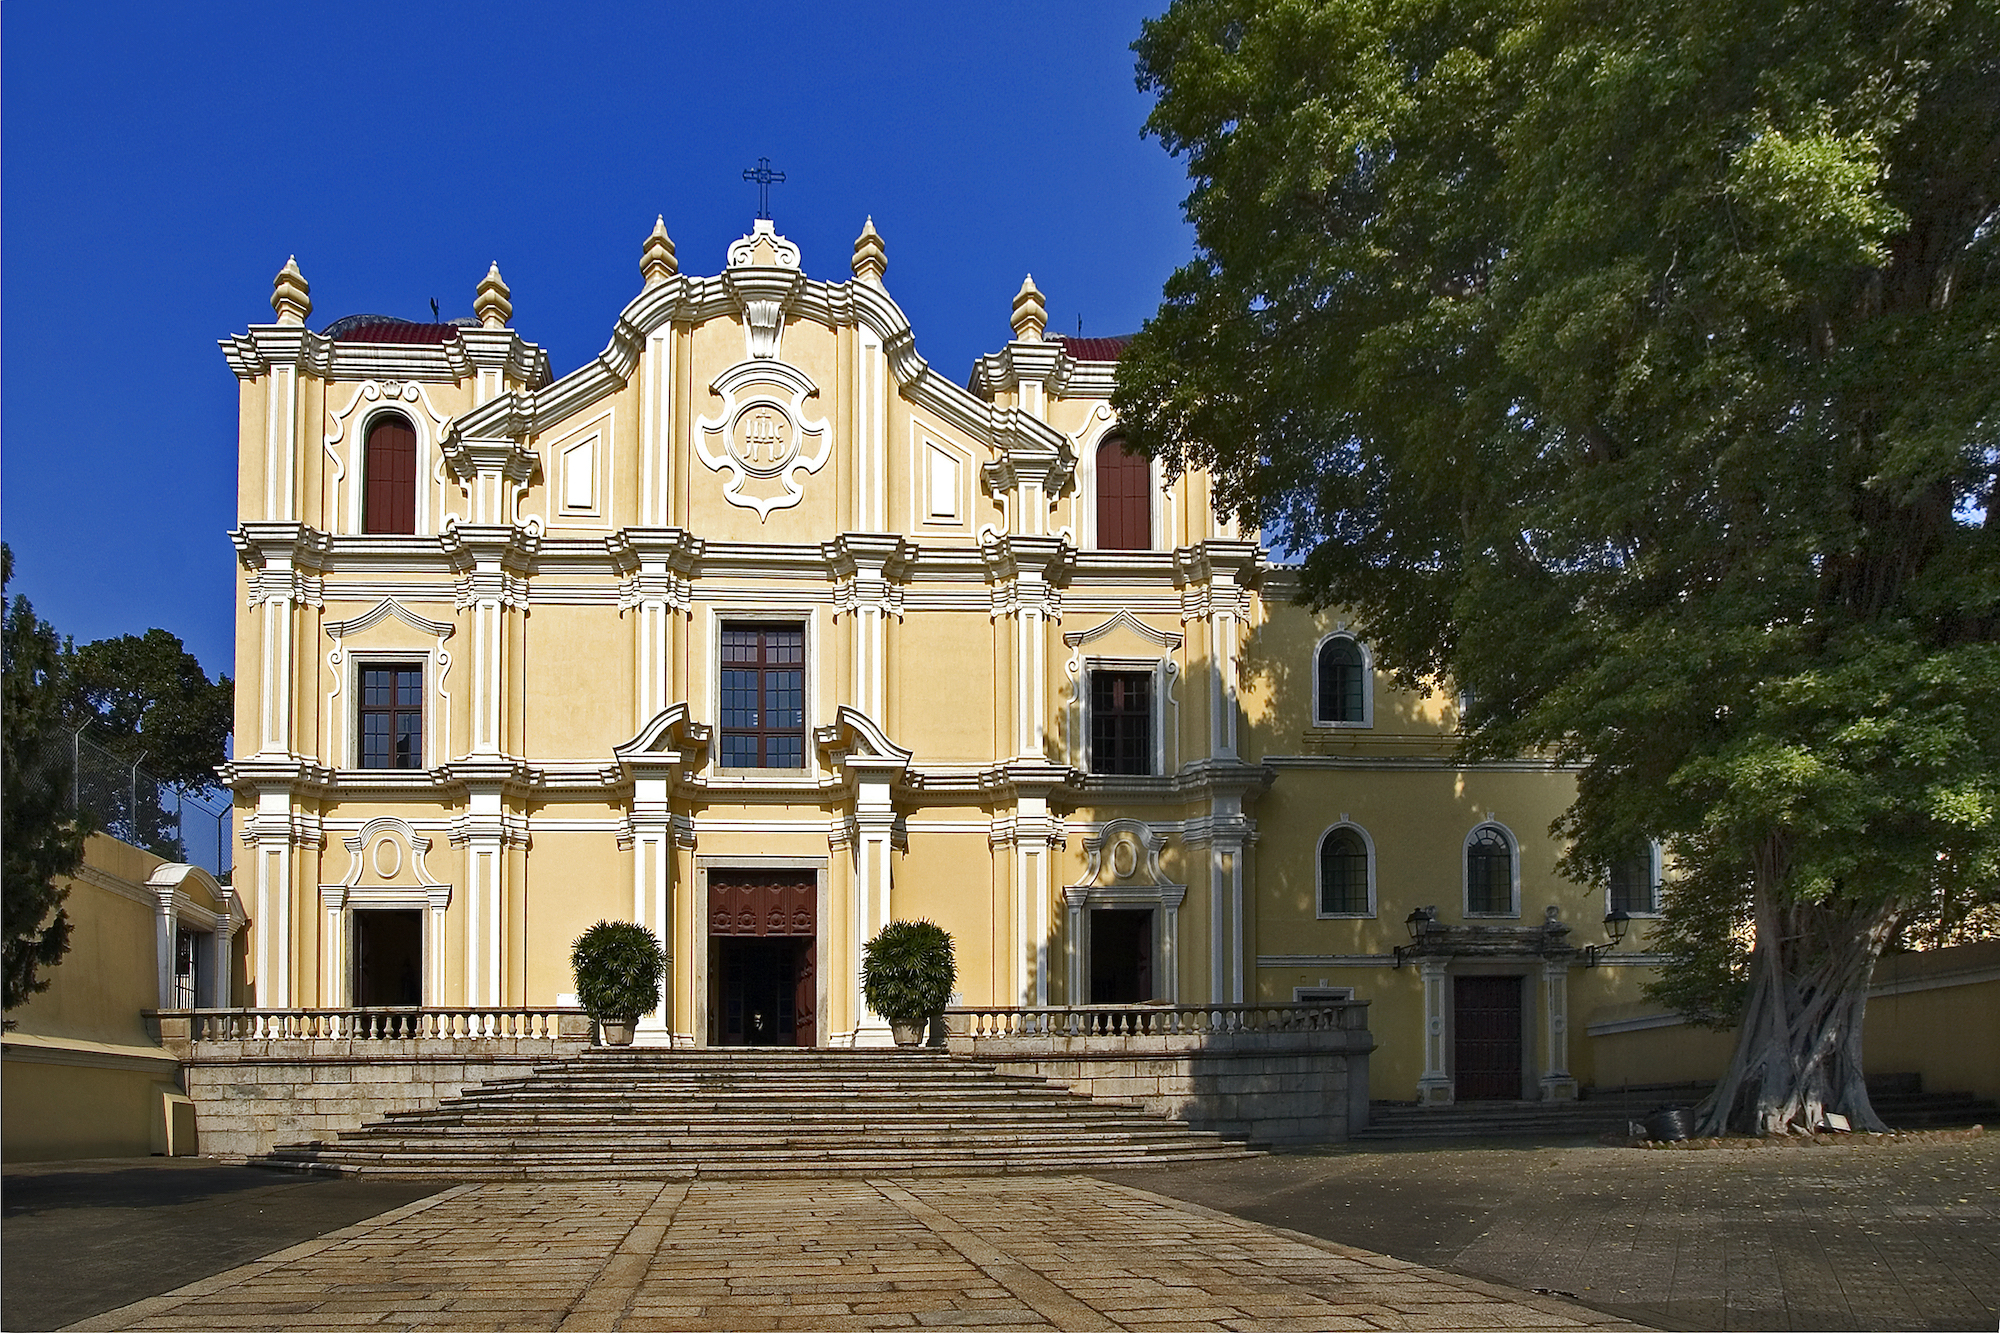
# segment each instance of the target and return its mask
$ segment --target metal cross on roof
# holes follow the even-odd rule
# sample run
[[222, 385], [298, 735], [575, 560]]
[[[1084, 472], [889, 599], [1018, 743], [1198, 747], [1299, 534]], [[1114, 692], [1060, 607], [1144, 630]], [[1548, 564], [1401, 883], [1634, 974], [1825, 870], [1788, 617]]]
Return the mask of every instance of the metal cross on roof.
[[760, 193], [759, 219], [770, 219], [769, 202], [769, 189], [771, 184], [784, 182], [786, 178], [782, 171], [772, 171], [768, 157], [760, 157], [756, 168], [743, 170], [742, 177], [745, 181], [753, 181], [759, 185]]

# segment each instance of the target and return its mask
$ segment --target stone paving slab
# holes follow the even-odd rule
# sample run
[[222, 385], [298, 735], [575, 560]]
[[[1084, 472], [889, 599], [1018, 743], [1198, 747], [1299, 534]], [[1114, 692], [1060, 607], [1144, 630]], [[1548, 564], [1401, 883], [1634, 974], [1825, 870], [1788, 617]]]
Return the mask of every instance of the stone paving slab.
[[1755, 1330], [1994, 1329], [2000, 1311], [2000, 1134], [1959, 1141], [1738, 1151], [1664, 1152], [1596, 1147], [1434, 1147], [1404, 1151], [1346, 1150], [1276, 1155], [1234, 1165], [1108, 1175], [1237, 1215], [1525, 1289], [1573, 1293], [1591, 1306], [1659, 1328]]
[[1574, 1330], [1639, 1328], [1572, 1302], [1522, 1292], [1227, 1215], [1126, 1184], [1082, 1178], [980, 1178], [936, 1181], [882, 1180], [508, 1183], [461, 1186], [168, 1293], [69, 1326], [72, 1330], [265, 1329], [1023, 1329], [1193, 1331], [1445, 1329]]

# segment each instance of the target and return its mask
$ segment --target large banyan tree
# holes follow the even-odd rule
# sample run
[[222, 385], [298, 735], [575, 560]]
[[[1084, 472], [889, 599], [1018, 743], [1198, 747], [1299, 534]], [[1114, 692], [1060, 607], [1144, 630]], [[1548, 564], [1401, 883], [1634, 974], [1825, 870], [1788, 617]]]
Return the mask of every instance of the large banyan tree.
[[1172, 464], [1210, 468], [1224, 502], [1301, 558], [1308, 598], [1344, 607], [1407, 685], [1449, 677], [1472, 693], [1468, 753], [1550, 752], [1578, 770], [1565, 869], [1592, 882], [1647, 838], [1661, 841], [1675, 870], [1662, 935], [1672, 960], [1654, 992], [1697, 1020], [1737, 1028], [1739, 1045], [1702, 1128], [1767, 1133], [1816, 1127], [1830, 1110], [1879, 1129], [1862, 1080], [1861, 1021], [1873, 962], [1898, 933], [1972, 931], [1992, 913], [2000, 823], [2000, 527], [1990, 515], [2000, 444], [2000, 7], [1991, 0], [1837, 3], [1670, 0], [1647, 5], [1459, 0], [1178, 0], [1137, 42], [1140, 84], [1158, 95], [1147, 129], [1187, 163], [1198, 249], [1121, 363], [1115, 403], [1136, 443]]

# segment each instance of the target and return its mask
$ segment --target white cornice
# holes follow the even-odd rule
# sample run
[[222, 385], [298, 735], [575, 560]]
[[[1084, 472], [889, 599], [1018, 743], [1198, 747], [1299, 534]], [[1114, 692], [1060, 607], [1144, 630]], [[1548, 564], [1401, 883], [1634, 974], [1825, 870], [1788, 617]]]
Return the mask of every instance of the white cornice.
[[393, 616], [422, 633], [441, 639], [452, 637], [456, 628], [451, 622], [430, 620], [415, 613], [391, 598], [385, 598], [361, 616], [343, 621], [327, 622], [324, 627], [327, 634], [337, 639], [365, 631], [387, 617]]
[[[218, 341], [226, 360], [239, 379], [254, 380], [281, 366], [328, 380], [392, 379], [453, 384], [471, 378], [482, 365], [501, 368], [510, 379], [535, 388], [549, 383], [551, 371], [546, 351], [521, 339], [513, 330], [495, 331], [469, 329], [440, 343], [408, 344], [337, 341], [293, 325], [253, 325], [245, 332]], [[479, 345], [469, 348], [468, 337]]]

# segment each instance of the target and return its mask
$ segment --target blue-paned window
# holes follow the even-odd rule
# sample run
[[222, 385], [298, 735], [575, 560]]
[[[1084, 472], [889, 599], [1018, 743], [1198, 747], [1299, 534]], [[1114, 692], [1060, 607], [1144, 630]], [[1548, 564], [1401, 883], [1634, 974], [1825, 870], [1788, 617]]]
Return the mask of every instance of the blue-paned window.
[[395, 768], [414, 769], [423, 768], [423, 668], [421, 664], [385, 663], [361, 668], [359, 766], [365, 768]]
[[719, 762], [725, 768], [805, 768], [805, 663], [803, 626], [726, 623], [721, 627]]

